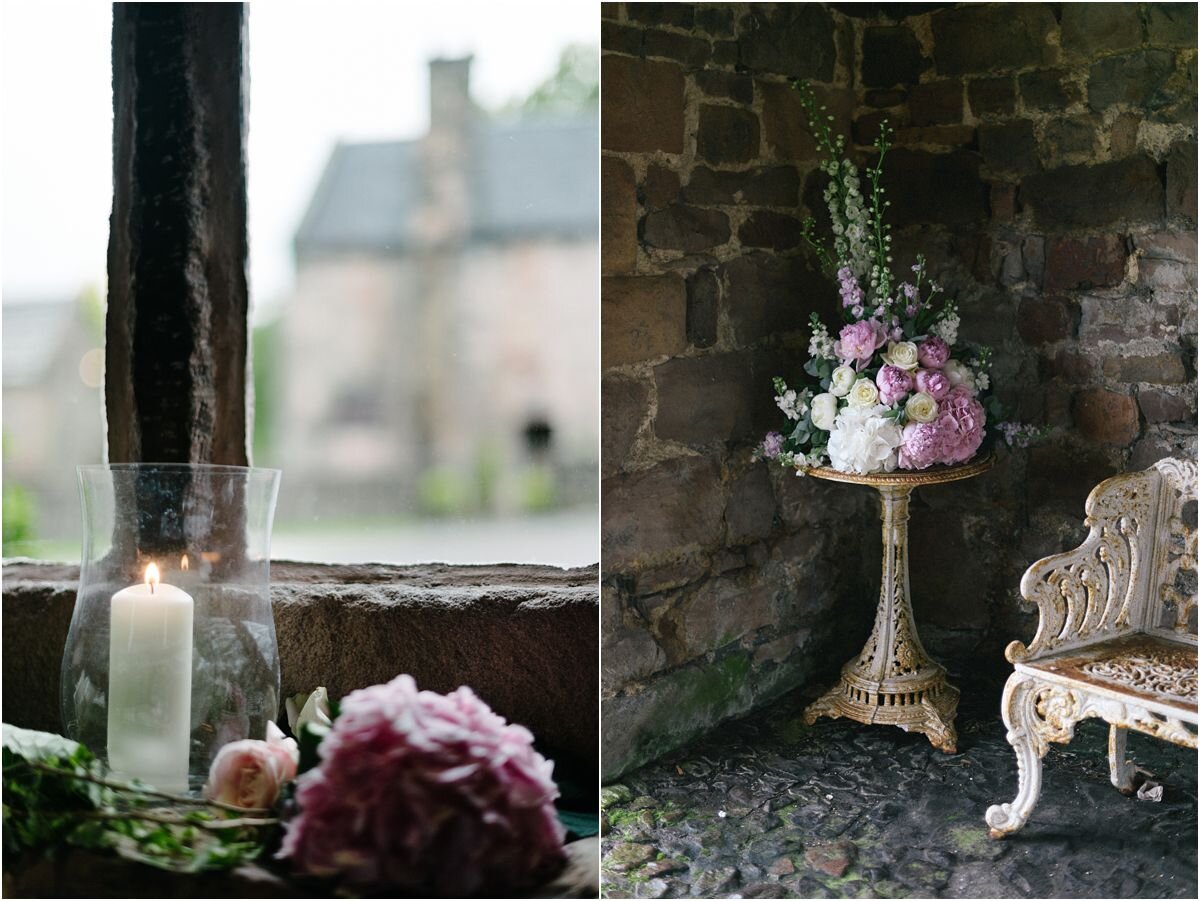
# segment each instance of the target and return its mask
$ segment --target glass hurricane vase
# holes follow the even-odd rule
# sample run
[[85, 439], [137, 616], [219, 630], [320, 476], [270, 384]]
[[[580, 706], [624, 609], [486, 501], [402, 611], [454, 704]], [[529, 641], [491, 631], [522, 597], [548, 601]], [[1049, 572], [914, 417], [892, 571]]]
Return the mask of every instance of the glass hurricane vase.
[[232, 740], [265, 737], [266, 724], [279, 710], [279, 662], [269, 589], [270, 536], [280, 474], [277, 470], [215, 465], [143, 463], [81, 466], [78, 471], [84, 528], [79, 588], [62, 665], [61, 700], [65, 732], [106, 762], [116, 778], [137, 779], [166, 792], [198, 791], [219, 748]]

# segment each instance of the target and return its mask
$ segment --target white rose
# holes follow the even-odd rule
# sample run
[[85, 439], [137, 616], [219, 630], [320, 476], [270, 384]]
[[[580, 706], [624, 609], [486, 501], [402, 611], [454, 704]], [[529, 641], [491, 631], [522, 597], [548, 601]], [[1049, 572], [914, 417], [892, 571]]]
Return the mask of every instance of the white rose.
[[832, 428], [838, 411], [838, 399], [833, 393], [822, 393], [813, 398], [811, 405], [811, 420], [813, 425], [820, 429], [828, 431]]
[[938, 403], [931, 395], [925, 392], [917, 392], [910, 396], [905, 405], [905, 411], [908, 419], [921, 423], [931, 422], [937, 417], [938, 409]]
[[854, 383], [847, 396], [848, 403], [852, 406], [861, 408], [875, 406], [878, 402], [878, 388], [871, 379], [861, 378]]
[[884, 363], [912, 372], [918, 368], [918, 351], [915, 343], [906, 341], [900, 342], [889, 342], [888, 350], [881, 355]]
[[902, 429], [893, 420], [884, 418], [880, 414], [889, 410], [884, 405], [870, 407], [847, 407], [840, 412], [831, 431], [828, 449], [831, 465], [841, 471], [863, 474], [881, 471], [892, 472], [897, 466], [897, 449], [903, 441]]
[[849, 366], [838, 366], [832, 373], [831, 378], [830, 393], [837, 397], [844, 397], [849, 393], [857, 378], [857, 374], [853, 368]]
[[976, 393], [976, 385], [971, 369], [959, 361], [951, 359], [945, 365], [942, 371], [950, 383], [951, 387], [966, 386], [972, 394]]

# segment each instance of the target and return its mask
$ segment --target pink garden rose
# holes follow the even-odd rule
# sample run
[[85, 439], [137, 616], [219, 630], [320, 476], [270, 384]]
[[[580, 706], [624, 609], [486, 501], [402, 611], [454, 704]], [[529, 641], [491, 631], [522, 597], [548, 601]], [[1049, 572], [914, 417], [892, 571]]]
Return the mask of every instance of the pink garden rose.
[[942, 462], [952, 464], [965, 462], [975, 454], [982, 442], [984, 436], [986, 417], [982, 406], [967, 387], [961, 386], [952, 389], [939, 404], [939, 416], [937, 421], [943, 444]]
[[917, 390], [928, 394], [938, 401], [942, 400], [952, 388], [950, 381], [941, 371], [934, 369], [921, 369], [917, 371], [916, 380]]
[[891, 365], [883, 365], [876, 377], [876, 384], [879, 390], [879, 402], [885, 405], [890, 406], [907, 395], [912, 390], [914, 383], [912, 375], [905, 370]]
[[927, 369], [938, 370], [942, 369], [950, 357], [950, 348], [942, 338], [935, 336], [927, 338], [918, 345], [918, 359], [921, 366]]
[[943, 443], [937, 420], [927, 423], [909, 422], [903, 429], [903, 438], [898, 455], [899, 468], [916, 470], [924, 469], [940, 461], [943, 450]]
[[212, 763], [204, 792], [206, 798], [237, 807], [251, 809], [265, 809], [273, 806], [285, 784], [295, 778], [299, 757], [298, 745], [294, 739], [286, 738], [273, 722], [268, 722], [266, 741], [247, 739], [228, 743], [221, 747]]
[[834, 353], [843, 364], [848, 365], [853, 361], [856, 369], [861, 371], [865, 364], [870, 361], [876, 350], [886, 342], [887, 336], [885, 329], [874, 319], [855, 322], [843, 327], [839, 334], [839, 339], [834, 344]]
[[286, 833], [279, 857], [290, 857], [299, 871], [320, 876], [341, 876], [350, 884], [435, 892], [444, 896], [466, 897], [489, 888], [510, 890], [537, 883], [562, 865], [564, 831], [553, 806], [559, 791], [551, 778], [553, 765], [533, 749], [533, 737], [524, 727], [508, 724], [465, 686], [447, 695], [418, 690], [412, 676], [402, 675], [390, 682], [353, 692], [342, 701], [340, 713], [318, 750], [322, 763], [298, 778], [296, 799], [300, 814], [285, 824]]

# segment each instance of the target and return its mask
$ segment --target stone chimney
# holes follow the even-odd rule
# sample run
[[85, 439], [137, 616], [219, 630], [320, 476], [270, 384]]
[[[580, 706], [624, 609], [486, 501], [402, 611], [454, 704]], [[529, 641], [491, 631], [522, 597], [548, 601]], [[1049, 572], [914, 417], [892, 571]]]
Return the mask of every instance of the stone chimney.
[[430, 127], [423, 144], [423, 157], [426, 199], [421, 231], [426, 240], [438, 246], [463, 240], [470, 229], [470, 183], [471, 127], [475, 114], [470, 95], [470, 70], [472, 56], [458, 59], [433, 59], [429, 65], [430, 87]]

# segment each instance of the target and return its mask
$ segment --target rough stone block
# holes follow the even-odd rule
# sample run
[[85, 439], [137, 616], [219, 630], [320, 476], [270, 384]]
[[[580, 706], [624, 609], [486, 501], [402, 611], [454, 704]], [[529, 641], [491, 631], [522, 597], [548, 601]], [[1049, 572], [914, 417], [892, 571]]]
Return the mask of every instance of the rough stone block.
[[1109, 143], [1111, 156], [1115, 159], [1131, 155], [1137, 152], [1138, 144], [1137, 134], [1143, 118], [1133, 112], [1122, 112], [1114, 121], [1109, 131]]
[[709, 58], [711, 48], [708, 40], [675, 32], [647, 29], [643, 41], [643, 54], [650, 57], [663, 57], [678, 61], [692, 68], [703, 66]]
[[1097, 365], [1092, 357], [1075, 349], [1063, 348], [1058, 350], [1056, 354], [1052, 360], [1045, 360], [1042, 369], [1044, 376], [1051, 378], [1059, 378], [1070, 384], [1085, 384], [1094, 380], [1097, 374]]
[[1194, 222], [1197, 220], [1197, 144], [1194, 140], [1189, 142], [1179, 142], [1173, 145], [1168, 153], [1166, 171], [1166, 207], [1168, 215], [1178, 215], [1187, 217]]
[[601, 656], [601, 691], [608, 696], [631, 682], [644, 679], [666, 668], [667, 664], [666, 654], [649, 632], [636, 629], [621, 629], [611, 643], [606, 643]]
[[1194, 264], [1158, 259], [1144, 259], [1139, 262], [1138, 273], [1138, 283], [1151, 289], [1157, 293], [1183, 293], [1196, 290], [1196, 270]]
[[[599, 645], [596, 567], [567, 570], [536, 566], [333, 566], [276, 562], [272, 567], [271, 595], [280, 657], [282, 698], [324, 685], [335, 700], [356, 689], [388, 681], [401, 673], [411, 674], [421, 688], [446, 692], [467, 684], [500, 714], [531, 729], [543, 751], [556, 761], [558, 774], [584, 780], [597, 769], [596, 676], [595, 656]], [[58, 690], [62, 654], [77, 588], [77, 566], [11, 563], [5, 565], [3, 609], [4, 721], [31, 728], [60, 732]]]
[[1184, 2], [1155, 2], [1145, 4], [1147, 27], [1147, 34], [1150, 44], [1157, 46], [1170, 46], [1195, 49], [1197, 38], [1197, 4]]
[[717, 458], [689, 456], [667, 460], [649, 469], [615, 476], [602, 482], [601, 550], [605, 575], [623, 572], [640, 563], [644, 565], [664, 555], [678, 556], [690, 550], [715, 548], [723, 536], [724, 495]]
[[1080, 238], [1052, 238], [1048, 240], [1046, 269], [1044, 289], [1048, 292], [1110, 286], [1120, 284], [1124, 277], [1127, 250], [1125, 237], [1113, 234], [1094, 237]]
[[1017, 185], [1006, 182], [995, 182], [990, 187], [990, 206], [992, 219], [997, 222], [1005, 223], [1014, 220], [1017, 210], [1016, 204], [1017, 192]]
[[978, 129], [980, 151], [989, 168], [994, 172], [1023, 174], [1035, 171], [1039, 168], [1036, 140], [1032, 121], [1022, 119], [999, 123], [982, 123]]
[[1102, 111], [1113, 104], [1124, 104], [1151, 109], [1157, 109], [1168, 105], [1174, 100], [1167, 83], [1175, 69], [1175, 57], [1171, 51], [1150, 49], [1123, 56], [1102, 59], [1091, 66], [1088, 77], [1088, 102], [1093, 110]]
[[737, 73], [708, 69], [695, 73], [694, 77], [697, 87], [707, 96], [727, 98], [746, 105], [752, 104], [754, 97], [754, 81], [749, 76]]
[[1143, 260], [1161, 260], [1195, 264], [1197, 260], [1197, 234], [1195, 230], [1185, 231], [1170, 231], [1146, 233], [1133, 236], [1134, 245], [1141, 253]]
[[682, 637], [687, 656], [693, 658], [721, 648], [759, 629], [772, 624], [775, 617], [772, 586], [754, 571], [743, 571], [707, 580], [685, 603], [683, 611]]
[[766, 463], [757, 463], [732, 482], [725, 514], [726, 524], [726, 546], [746, 545], [766, 538], [771, 534], [775, 513], [775, 498]]
[[752, 5], [741, 30], [741, 61], [753, 70], [825, 82], [832, 82], [836, 55], [833, 20], [830, 11], [821, 4], [802, 4]]
[[999, 76], [971, 79], [967, 84], [967, 98], [971, 111], [978, 117], [1005, 116], [1015, 113], [1017, 91], [1014, 78], [1010, 76]]
[[687, 339], [695, 348], [706, 348], [711, 346], [717, 341], [720, 289], [720, 281], [713, 267], [705, 267], [691, 274], [687, 280]]
[[602, 338], [601, 351], [603, 368], [650, 359], [680, 352], [686, 347], [686, 303], [683, 279], [672, 275], [650, 277], [606, 277], [602, 279]]
[[963, 108], [963, 86], [960, 80], [941, 80], [915, 85], [909, 90], [908, 100], [910, 121], [915, 126], [942, 125], [962, 122]]
[[1158, 353], [1160, 354], [1129, 356], [1118, 356], [1106, 358], [1103, 365], [1104, 375], [1110, 379], [1132, 383], [1175, 384], [1184, 382], [1187, 377], [1183, 362], [1178, 353]]
[[684, 77], [682, 68], [674, 64], [604, 53], [601, 64], [602, 87], [601, 144], [604, 149], [616, 151], [682, 153], [684, 137]]
[[1068, 79], [1070, 74], [1067, 70], [1053, 69], [1028, 72], [1019, 75], [1018, 80], [1022, 100], [1026, 110], [1061, 110], [1082, 98], [1076, 85]]
[[897, 148], [889, 153], [883, 180], [896, 227], [917, 223], [934, 223], [946, 225], [961, 225], [984, 219], [988, 215], [987, 186], [979, 176], [979, 155], [962, 149], [940, 154]]
[[1142, 43], [1143, 28], [1138, 6], [1132, 3], [1110, 3], [1086, 2], [1064, 4], [1062, 8], [1062, 45], [1064, 50], [1083, 55], [1091, 55], [1100, 52], [1112, 52], [1136, 48]]
[[1026, 496], [1031, 510], [1051, 508], [1067, 511], [1077, 519], [1084, 507], [1085, 499], [1096, 484], [1114, 474], [1114, 467], [1108, 463], [1100, 449], [1066, 447], [1052, 443], [1029, 449]]
[[679, 174], [674, 170], [656, 163], [652, 163], [648, 165], [641, 191], [641, 198], [647, 209], [651, 211], [661, 209], [679, 199], [680, 189], [680, 181]]
[[769, 335], [806, 329], [810, 312], [832, 310], [836, 297], [835, 288], [802, 258], [783, 258], [761, 253], [750, 253], [738, 257], [721, 266], [721, 272], [726, 284], [727, 312], [738, 343], [744, 347]]
[[687, 3], [652, 2], [625, 4], [626, 14], [629, 20], [648, 26], [671, 26], [686, 29], [691, 28], [695, 22], [695, 5]]
[[896, 112], [884, 110], [877, 110], [865, 113], [854, 120], [851, 136], [855, 144], [862, 146], [872, 146], [880, 134], [881, 126], [885, 122], [894, 129], [906, 127], [908, 122], [907, 111]]
[[711, 3], [705, 3], [698, 6], [695, 11], [695, 24], [697, 28], [714, 37], [733, 37], [735, 33], [736, 17], [734, 10], [730, 7]]
[[943, 147], [955, 147], [974, 148], [976, 141], [976, 127], [965, 125], [944, 125], [915, 128], [899, 128], [894, 135], [894, 142], [897, 146], [916, 145], [939, 145]]
[[799, 194], [799, 175], [793, 166], [774, 166], [741, 171], [723, 171], [701, 166], [693, 169], [687, 184], [683, 189], [682, 196], [685, 202], [702, 205], [734, 205], [743, 204], [795, 208]]
[[1068, 166], [1042, 171], [1023, 180], [1020, 197], [1025, 206], [1032, 207], [1036, 224], [1045, 227], [1100, 227], [1123, 221], [1150, 223], [1161, 221], [1164, 209], [1164, 191], [1155, 163], [1144, 155], [1101, 164]]
[[1022, 340], [1031, 345], [1038, 345], [1055, 342], [1069, 336], [1072, 329], [1072, 318], [1070, 309], [1065, 302], [1058, 298], [1043, 299], [1036, 297], [1027, 297], [1020, 302], [1018, 317], [1018, 327]]
[[877, 108], [891, 108], [901, 106], [905, 101], [907, 95], [905, 91], [901, 89], [891, 90], [866, 90], [864, 97], [866, 105]]
[[1132, 396], [1098, 388], [1081, 391], [1076, 397], [1073, 409], [1074, 420], [1079, 431], [1084, 437], [1102, 444], [1124, 447], [1130, 445], [1136, 439], [1139, 429], [1137, 406]]
[[601, 172], [601, 270], [604, 275], [631, 273], [637, 263], [637, 200], [633, 170], [622, 160], [611, 157], [603, 157]]
[[601, 46], [604, 51], [627, 54], [635, 56], [642, 56], [645, 30], [641, 28], [628, 26], [612, 21], [601, 21]]
[[619, 471], [624, 465], [639, 429], [648, 412], [650, 385], [648, 379], [609, 373], [601, 381], [601, 463], [602, 477], [606, 477]]
[[1196, 414], [1194, 399], [1190, 402], [1187, 396], [1151, 388], [1138, 390], [1138, 404], [1145, 419], [1149, 423], [1185, 421], [1194, 422]]
[[763, 390], [754, 380], [747, 356], [741, 352], [672, 359], [656, 367], [655, 373], [658, 395], [658, 411], [654, 426], [656, 437], [695, 446], [751, 438], [755, 434], [752, 416], [755, 399], [754, 392]]
[[731, 234], [728, 216], [723, 212], [675, 203], [647, 214], [643, 222], [641, 238], [648, 246], [694, 253], [727, 243]]
[[869, 87], [889, 87], [902, 84], [916, 84], [924, 67], [920, 45], [911, 29], [906, 26], [868, 26], [863, 33], [862, 56], [862, 82]]
[[704, 104], [700, 106], [697, 136], [697, 155], [703, 160], [719, 165], [749, 162], [760, 155], [760, 130], [758, 116], [752, 111], [733, 107]]
[[985, 73], [1043, 65], [1052, 60], [1052, 48], [1048, 39], [1058, 25], [1048, 5], [1030, 3], [1013, 5], [968, 5], [934, 13], [931, 18], [935, 43], [933, 55], [938, 72], [944, 75]]
[[1156, 303], [1154, 297], [1131, 293], [1123, 297], [1094, 297], [1084, 296], [1081, 300], [1081, 321], [1079, 333], [1081, 339], [1090, 342], [1108, 341], [1121, 342], [1149, 338], [1168, 340], [1174, 339], [1179, 333], [1181, 309], [1187, 309], [1180, 303]]
[[[763, 99], [762, 118], [766, 146], [777, 159], [791, 163], [816, 159], [816, 147], [806, 127], [806, 114], [799, 102], [797, 92], [788, 84], [772, 81], [759, 81], [756, 88]], [[846, 134], [850, 132], [855, 103], [854, 92], [847, 89], [813, 86], [817, 104], [827, 106], [826, 114], [835, 116], [831, 126], [835, 133]]]
[[1091, 157], [1096, 147], [1099, 130], [1103, 125], [1098, 117], [1053, 118], [1045, 123], [1042, 149], [1042, 159], [1049, 167], [1066, 162], [1082, 162]]
[[802, 222], [794, 217], [770, 211], [754, 211], [738, 228], [738, 238], [742, 246], [748, 248], [765, 248], [775, 250], [786, 250], [798, 246], [802, 240]]

